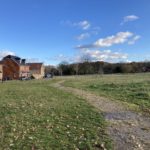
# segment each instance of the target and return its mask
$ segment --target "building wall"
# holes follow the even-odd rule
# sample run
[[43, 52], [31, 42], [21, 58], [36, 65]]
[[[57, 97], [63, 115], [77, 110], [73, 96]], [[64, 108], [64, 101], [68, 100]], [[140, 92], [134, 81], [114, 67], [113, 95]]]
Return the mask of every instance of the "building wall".
[[29, 71], [29, 66], [25, 65], [21, 65], [20, 68], [20, 72], [29, 72], [30, 70]]
[[19, 65], [14, 61], [11, 59], [7, 58], [3, 60], [3, 78], [6, 79], [19, 79]]
[[30, 71], [29, 66], [25, 65], [21, 65], [20, 68], [20, 77], [29, 77], [30, 75]]
[[44, 77], [45, 73], [44, 69], [45, 71], [45, 69], [44, 65], [42, 65], [36, 69], [30, 68], [31, 70], [30, 71], [34, 78], [36, 79], [40, 79]]
[[0, 80], [2, 80], [3, 76], [3, 66], [4, 65], [0, 64]]
[[44, 65], [42, 65], [41, 70], [41, 76], [44, 77], [45, 73], [45, 69]]
[[44, 65], [41, 63], [35, 63], [28, 65], [30, 64], [24, 64], [24, 65], [17, 62], [11, 58], [4, 58], [2, 62], [3, 66], [2, 68], [0, 63], [0, 79], [2, 79], [2, 78], [6, 80], [9, 79], [20, 79], [22, 77], [31, 77], [29, 76], [33, 75], [35, 79], [39, 79], [43, 78], [45, 74], [44, 69], [45, 71]]

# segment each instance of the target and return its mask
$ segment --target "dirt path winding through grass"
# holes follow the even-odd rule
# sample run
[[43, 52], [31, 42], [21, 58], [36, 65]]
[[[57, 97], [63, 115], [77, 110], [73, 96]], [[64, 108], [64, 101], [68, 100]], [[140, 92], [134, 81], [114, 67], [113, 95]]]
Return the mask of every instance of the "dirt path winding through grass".
[[122, 103], [114, 101], [109, 100], [105, 98], [100, 97], [90, 93], [87, 91], [82, 90], [69, 87], [64, 87], [63, 84], [64, 81], [61, 81], [54, 84], [53, 83], [53, 87], [55, 87], [65, 91], [68, 92], [72, 93], [85, 99], [92, 105], [98, 109], [99, 111], [103, 112], [105, 118], [108, 122], [109, 126], [108, 124], [107, 132], [112, 139], [114, 143], [114, 149], [117, 150], [149, 150], [150, 148], [150, 118], [144, 116], [135, 112], [128, 110], [126, 106], [122, 105]]

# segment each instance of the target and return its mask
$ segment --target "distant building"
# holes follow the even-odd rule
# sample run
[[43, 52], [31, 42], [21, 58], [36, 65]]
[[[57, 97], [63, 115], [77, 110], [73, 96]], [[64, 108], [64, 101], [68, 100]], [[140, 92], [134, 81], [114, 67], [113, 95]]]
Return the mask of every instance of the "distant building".
[[1, 60], [0, 62], [0, 80], [2, 80], [3, 76], [3, 65]]
[[2, 61], [3, 67], [3, 79], [6, 80], [10, 80], [19, 79], [23, 77], [27, 77], [26, 78], [30, 76], [29, 66], [27, 64], [26, 66], [25, 59], [20, 59], [22, 58], [15, 56], [9, 55], [5, 57], [4, 57]]
[[39, 79], [44, 77], [45, 73], [44, 69], [45, 70], [43, 63], [27, 63], [27, 64], [29, 67], [30, 72], [35, 79]]
[[17, 80], [23, 78], [30, 78], [32, 75], [35, 79], [39, 79], [43, 77], [44, 75], [44, 68], [43, 63], [26, 63], [26, 60], [16, 56], [9, 55], [5, 57], [0, 62], [0, 80], [4, 79], [5, 80], [15, 80], [13, 79]]

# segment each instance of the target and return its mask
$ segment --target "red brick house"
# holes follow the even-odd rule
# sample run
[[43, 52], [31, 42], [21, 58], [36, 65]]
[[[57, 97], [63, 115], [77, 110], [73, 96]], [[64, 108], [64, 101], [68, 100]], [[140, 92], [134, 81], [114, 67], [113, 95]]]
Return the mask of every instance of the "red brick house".
[[25, 62], [25, 59], [20, 59], [22, 58], [15, 56], [9, 55], [5, 57], [4, 57], [2, 61], [3, 69], [3, 75], [2, 75], [4, 80], [8, 80], [19, 79], [23, 77], [28, 77], [30, 76], [30, 72], [29, 67]]
[[1, 60], [0, 62], [0, 80], [2, 80], [3, 76], [3, 65]]
[[0, 62], [0, 80], [4, 79], [5, 80], [15, 80], [13, 79], [17, 80], [23, 78], [28, 78], [32, 76], [36, 79], [39, 79], [44, 77], [44, 67], [43, 63], [26, 63], [26, 60], [16, 56], [9, 55], [5, 57]]

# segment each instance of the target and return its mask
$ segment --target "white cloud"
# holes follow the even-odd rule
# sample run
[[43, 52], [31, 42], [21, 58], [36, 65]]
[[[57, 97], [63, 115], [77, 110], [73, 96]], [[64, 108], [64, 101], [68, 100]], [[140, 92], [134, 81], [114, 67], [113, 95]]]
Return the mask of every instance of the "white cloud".
[[142, 37], [138, 35], [134, 36], [128, 43], [130, 45], [136, 44], [134, 43]]
[[90, 28], [91, 25], [89, 21], [85, 20], [83, 21], [81, 21], [77, 23], [73, 23], [73, 26], [76, 26], [82, 29], [82, 30], [86, 30]]
[[130, 32], [126, 31], [128, 32], [120, 32], [115, 35], [109, 36], [105, 38], [101, 38], [97, 40], [97, 41], [92, 44], [84, 45], [80, 45], [75, 48], [78, 48], [80, 49], [85, 48], [92, 48], [109, 47], [115, 44], [122, 44], [129, 40], [129, 38], [133, 36], [134, 34]]
[[83, 33], [76, 37], [77, 40], [83, 40], [95, 35], [98, 35], [101, 28], [97, 26], [98, 27], [94, 27], [89, 31], [85, 33]]
[[83, 33], [76, 37], [77, 40], [82, 40], [86, 39], [90, 37], [90, 33]]
[[139, 17], [134, 15], [129, 15], [131, 16], [125, 16], [124, 18], [124, 22], [133, 21], [137, 20], [138, 18], [139, 20]]
[[121, 44], [127, 41], [129, 37], [133, 36], [133, 33], [126, 31], [128, 32], [120, 32], [115, 35], [110, 36], [106, 38], [97, 40], [94, 44], [96, 47], [109, 47], [113, 45], [114, 44]]
[[0, 59], [1, 59], [6, 56], [9, 55], [15, 55], [15, 53], [9, 50], [0, 50]]
[[73, 22], [68, 20], [66, 21], [61, 21], [60, 24], [65, 25], [72, 27], [76, 27], [82, 29], [82, 30], [86, 30], [90, 29], [91, 25], [89, 21], [85, 20], [78, 22]]
[[80, 49], [77, 54], [76, 54], [73, 56], [66, 56], [62, 54], [59, 55], [53, 58], [50, 58], [50, 60], [58, 61], [61, 62], [65, 61], [69, 63], [82, 62], [86, 60], [94, 62], [94, 61], [98, 61], [113, 62], [120, 62], [122, 61], [127, 62], [128, 58], [128, 54], [119, 52], [112, 52], [112, 51], [108, 49], [109, 50], [92, 50], [85, 48], [87, 49]]
[[74, 27], [82, 30], [86, 33], [80, 33], [80, 35], [76, 36], [76, 39], [79, 40], [83, 40], [95, 35], [98, 35], [101, 29], [99, 26], [95, 26], [91, 25], [91, 23], [89, 21], [85, 20], [78, 22], [74, 22], [67, 20], [65, 21], [61, 21], [60, 24], [63, 25], [71, 27]]
[[125, 16], [123, 19], [122, 23], [120, 24], [122, 25], [127, 22], [134, 21], [139, 19], [139, 17], [135, 15], [128, 15], [130, 16]]
[[77, 55], [75, 59], [77, 62], [81, 62], [87, 59], [87, 60], [94, 61], [101, 61], [114, 62], [122, 60], [127, 60], [128, 56], [127, 54], [117, 52], [113, 52], [110, 50], [102, 50], [104, 51], [97, 50], [81, 49], [79, 54]]

